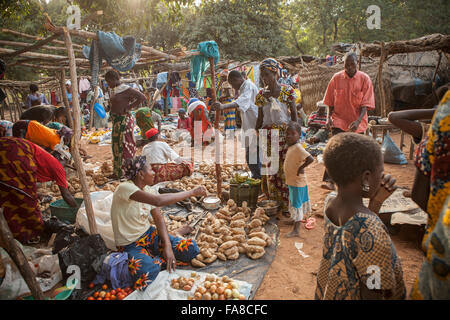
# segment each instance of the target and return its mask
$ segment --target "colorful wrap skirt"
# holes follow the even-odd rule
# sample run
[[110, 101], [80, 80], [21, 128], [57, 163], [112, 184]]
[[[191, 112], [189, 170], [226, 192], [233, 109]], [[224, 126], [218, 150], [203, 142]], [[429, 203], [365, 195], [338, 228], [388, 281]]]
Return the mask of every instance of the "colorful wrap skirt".
[[309, 198], [308, 190], [308, 186], [300, 187], [292, 186], [288, 186], [289, 192], [289, 211], [291, 219], [297, 222], [302, 220], [311, 214], [311, 208]]
[[[35, 172], [37, 168], [35, 162], [33, 149], [30, 143], [26, 140], [13, 138], [0, 138], [0, 207], [4, 208], [3, 214], [14, 237], [23, 243], [36, 237], [43, 231], [43, 223], [41, 213], [38, 206], [38, 199]], [[12, 186], [23, 191], [28, 195], [26, 195], [8, 186]]]
[[263, 190], [270, 200], [274, 200], [278, 202], [280, 206], [280, 209], [284, 212], [288, 212], [289, 195], [289, 191], [288, 187], [285, 182], [285, 176], [283, 166], [288, 148], [285, 139], [287, 126], [284, 124], [280, 125], [271, 125], [273, 126], [264, 129], [268, 129], [267, 144], [267, 149], [263, 153], [263, 157], [271, 157], [271, 138], [273, 130], [279, 130], [279, 150], [278, 169], [276, 174], [272, 175], [263, 175], [262, 180]]
[[155, 184], [166, 181], [174, 181], [182, 178], [186, 176], [191, 176], [193, 172], [193, 162], [189, 163], [184, 163], [178, 164], [174, 163], [158, 164], [152, 164], [152, 168], [155, 173]]
[[[163, 256], [163, 249], [159, 246], [160, 240], [156, 227], [152, 226], [136, 241], [124, 247], [118, 247], [119, 251], [124, 251], [128, 253], [129, 260], [128, 263], [129, 270], [134, 282], [134, 290], [143, 290], [155, 280], [161, 270], [166, 269], [166, 262]], [[191, 239], [184, 239], [169, 235], [172, 248], [177, 264], [185, 265], [198, 255], [200, 251], [195, 241]]]
[[133, 116], [129, 113], [125, 115], [119, 115], [111, 113], [112, 121], [112, 141], [113, 163], [114, 174], [119, 178], [123, 177], [122, 176], [122, 169], [126, 159], [131, 159], [135, 157], [136, 151], [136, 145], [134, 137], [134, 120]]

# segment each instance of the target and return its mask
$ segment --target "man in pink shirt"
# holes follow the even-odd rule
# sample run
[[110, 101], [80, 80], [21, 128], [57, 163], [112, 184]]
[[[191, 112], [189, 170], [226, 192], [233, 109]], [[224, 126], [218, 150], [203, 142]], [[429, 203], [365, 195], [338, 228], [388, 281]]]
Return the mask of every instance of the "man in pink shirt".
[[[363, 133], [366, 131], [368, 124], [367, 110], [373, 110], [375, 107], [375, 103], [373, 86], [370, 78], [367, 74], [357, 69], [357, 65], [358, 59], [356, 54], [352, 52], [346, 55], [344, 59], [344, 70], [337, 73], [331, 79], [326, 91], [323, 103], [329, 107], [329, 111], [327, 119], [327, 127], [331, 130], [333, 136], [343, 132], [350, 132]], [[334, 184], [325, 170], [323, 181], [326, 183], [321, 187], [331, 190], [335, 189]]]

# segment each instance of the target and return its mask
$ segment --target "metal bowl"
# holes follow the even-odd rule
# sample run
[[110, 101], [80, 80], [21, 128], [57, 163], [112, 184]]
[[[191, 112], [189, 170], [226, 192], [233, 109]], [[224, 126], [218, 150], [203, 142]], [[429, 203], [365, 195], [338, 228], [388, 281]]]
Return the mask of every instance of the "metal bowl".
[[205, 197], [203, 200], [203, 205], [205, 209], [210, 210], [214, 210], [219, 208], [221, 200], [218, 198], [214, 196], [208, 196], [210, 197]]
[[265, 200], [257, 203], [257, 207], [260, 208], [264, 209], [267, 216], [272, 216], [276, 215], [278, 211], [279, 205], [276, 201], [272, 200]]

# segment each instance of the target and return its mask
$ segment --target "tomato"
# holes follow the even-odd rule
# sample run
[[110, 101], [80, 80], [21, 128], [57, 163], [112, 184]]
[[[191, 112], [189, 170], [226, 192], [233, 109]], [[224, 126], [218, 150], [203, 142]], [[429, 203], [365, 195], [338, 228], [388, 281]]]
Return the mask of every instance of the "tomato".
[[97, 300], [104, 300], [100, 297], [98, 297]]
[[106, 293], [105, 296], [105, 298], [110, 298], [111, 294], [110, 293]]
[[116, 290], [111, 290], [110, 293], [112, 295], [116, 295]]
[[99, 292], [95, 292], [93, 295], [94, 298], [97, 298], [99, 296]]
[[94, 283], [91, 282], [88, 287], [91, 289], [94, 288]]
[[105, 283], [102, 287], [103, 290], [106, 290], [108, 287]]
[[116, 295], [111, 295], [110, 299], [112, 300], [116, 300]]
[[103, 300], [110, 300], [110, 298], [106, 298]]
[[131, 290], [130, 286], [129, 288], [128, 286], [126, 289], [125, 287], [125, 292], [130, 292]]
[[95, 300], [95, 298], [91, 296], [90, 297], [89, 296], [87, 300]]
[[126, 297], [121, 293], [120, 292], [117, 296], [117, 298], [120, 300], [122, 300]]

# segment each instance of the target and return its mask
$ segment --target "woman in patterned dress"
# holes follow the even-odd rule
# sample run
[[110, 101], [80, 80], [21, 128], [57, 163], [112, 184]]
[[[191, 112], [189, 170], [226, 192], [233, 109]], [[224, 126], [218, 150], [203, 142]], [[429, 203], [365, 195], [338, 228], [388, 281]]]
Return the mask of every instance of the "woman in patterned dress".
[[285, 181], [283, 166], [284, 161], [287, 150], [287, 145], [285, 139], [287, 125], [291, 120], [297, 123], [297, 114], [295, 102], [296, 98], [294, 90], [291, 86], [279, 84], [277, 80], [281, 75], [282, 66], [278, 61], [272, 58], [267, 58], [261, 62], [260, 67], [261, 78], [266, 88], [261, 90], [255, 98], [255, 103], [258, 108], [258, 117], [256, 125], [256, 129], [268, 129], [267, 144], [267, 151], [262, 155], [271, 157], [271, 137], [278, 132], [279, 136], [279, 144], [278, 149], [279, 155], [278, 164], [278, 168], [272, 168], [272, 173], [275, 169], [275, 174], [267, 175], [263, 175], [263, 187], [269, 198], [275, 200], [279, 203], [280, 207], [283, 212], [288, 212], [289, 191]]
[[146, 99], [144, 94], [120, 82], [120, 76], [118, 72], [114, 70], [110, 70], [105, 75], [105, 79], [112, 91], [110, 99], [111, 110], [110, 113], [112, 120], [112, 138], [113, 166], [114, 172], [111, 178], [121, 179], [122, 173], [122, 167], [126, 159], [131, 159], [135, 156], [136, 150], [136, 144], [134, 136], [134, 127], [135, 121], [130, 111], [143, 103]]
[[[143, 290], [156, 278], [160, 271], [166, 269], [170, 272], [175, 269], [177, 260], [187, 264], [199, 254], [199, 249], [194, 240], [171, 236], [168, 231], [159, 207], [170, 205], [193, 196], [200, 197], [206, 195], [205, 187], [198, 187], [189, 191], [164, 194], [156, 194], [148, 187], [154, 184], [155, 173], [151, 165], [147, 164], [145, 156], [139, 156], [127, 162], [125, 168], [126, 176], [129, 180], [120, 184], [114, 192], [111, 210], [111, 216], [116, 246], [121, 251], [128, 252], [128, 266], [134, 281], [134, 289]], [[185, 233], [192, 232], [192, 228], [186, 227]], [[150, 218], [153, 220], [151, 225]]]

